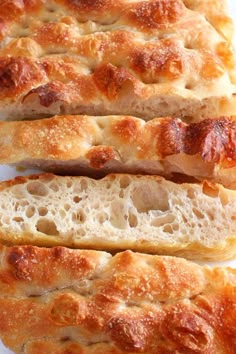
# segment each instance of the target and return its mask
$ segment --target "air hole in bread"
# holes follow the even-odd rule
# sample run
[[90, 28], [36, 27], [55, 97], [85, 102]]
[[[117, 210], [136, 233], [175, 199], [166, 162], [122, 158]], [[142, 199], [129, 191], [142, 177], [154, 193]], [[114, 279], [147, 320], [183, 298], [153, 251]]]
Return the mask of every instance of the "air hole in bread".
[[72, 181], [71, 180], [67, 180], [66, 184], [67, 188], [71, 188], [72, 186]]
[[130, 184], [131, 181], [129, 176], [123, 175], [125, 176], [121, 176], [120, 181], [120, 188], [127, 188]]
[[173, 222], [174, 222], [175, 218], [174, 215], [170, 214], [168, 214], [158, 217], [151, 221], [151, 225], [155, 227], [158, 227], [163, 226], [167, 224], [169, 224]]
[[27, 218], [30, 218], [34, 216], [35, 212], [35, 207], [33, 206], [29, 206], [26, 210], [25, 215], [26, 213]]
[[70, 209], [70, 205], [69, 204], [65, 204], [64, 207], [65, 211], [69, 211]]
[[199, 209], [195, 208], [192, 209], [194, 214], [196, 215], [198, 219], [204, 219], [205, 216], [204, 215]]
[[14, 217], [12, 220], [18, 223], [21, 222], [22, 222], [25, 220], [21, 217]]
[[77, 195], [73, 197], [74, 204], [75, 203], [79, 203], [82, 199], [78, 196]]
[[65, 218], [67, 214], [65, 210], [64, 209], [60, 209], [59, 212], [61, 218], [64, 219]]
[[122, 188], [119, 193], [119, 196], [121, 199], [124, 198], [124, 190]]
[[137, 216], [133, 213], [130, 211], [129, 210], [128, 218], [129, 226], [132, 228], [137, 227], [138, 223]]
[[81, 187], [81, 191], [86, 191], [88, 187], [88, 182], [84, 179], [82, 179], [80, 183]]
[[47, 196], [48, 194], [48, 190], [46, 186], [38, 181], [34, 181], [27, 184], [27, 190], [29, 194], [37, 196]]
[[163, 231], [167, 233], [172, 234], [174, 233], [173, 229], [171, 225], [168, 224], [163, 227]]
[[36, 226], [37, 231], [50, 236], [58, 236], [59, 234], [56, 224], [51, 220], [46, 219], [48, 218], [42, 218], [38, 220]]
[[111, 203], [110, 217], [110, 221], [113, 227], [120, 229], [124, 229], [127, 228], [127, 223], [128, 215], [126, 215], [124, 209], [124, 205], [122, 201], [115, 201]]
[[22, 202], [23, 204], [22, 198], [26, 197], [25, 196], [25, 192], [24, 189], [22, 189], [20, 185], [16, 185], [12, 187], [11, 191], [14, 197], [20, 200], [20, 204], [21, 206], [28, 205], [26, 204], [23, 205]]
[[109, 219], [108, 215], [107, 214], [103, 212], [104, 213], [99, 214], [98, 219], [99, 223], [102, 224]]
[[58, 192], [59, 188], [57, 184], [55, 183], [50, 183], [49, 186], [49, 188], [55, 192]]
[[151, 184], [147, 185], [143, 184], [133, 189], [131, 198], [135, 207], [139, 213], [146, 213], [152, 210], [168, 211], [169, 209], [168, 195], [166, 190], [159, 185], [160, 184], [156, 183]]
[[86, 217], [82, 209], [80, 210], [79, 210], [75, 213], [72, 214], [72, 221], [78, 224], [81, 224], [85, 222], [86, 221]]
[[214, 214], [213, 216], [214, 211], [213, 213], [208, 212], [207, 215], [210, 221], [213, 221], [214, 219]]
[[194, 199], [195, 197], [195, 193], [194, 189], [190, 188], [188, 188], [187, 191], [187, 197], [190, 199]]
[[20, 204], [21, 203], [17, 202], [14, 204], [14, 211], [17, 211], [19, 208]]
[[44, 216], [47, 215], [48, 211], [46, 207], [39, 207], [38, 210], [38, 212], [40, 216]]

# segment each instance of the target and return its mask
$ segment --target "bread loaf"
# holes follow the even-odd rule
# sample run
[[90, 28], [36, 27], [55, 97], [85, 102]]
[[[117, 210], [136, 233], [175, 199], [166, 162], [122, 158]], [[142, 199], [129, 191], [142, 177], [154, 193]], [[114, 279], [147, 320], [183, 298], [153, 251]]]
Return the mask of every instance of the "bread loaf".
[[157, 174], [174, 179], [176, 174], [183, 174], [201, 180], [205, 178], [228, 185], [236, 182], [236, 117], [223, 117], [216, 119], [207, 119], [199, 123], [187, 124], [176, 118], [158, 118], [146, 123], [140, 119], [129, 116], [106, 116], [102, 117], [80, 116], [58, 116], [53, 118], [33, 121], [9, 122], [0, 122], [0, 163], [11, 163], [19, 166], [39, 168], [53, 173], [81, 175], [103, 176], [107, 173], [114, 172]]
[[216, 260], [232, 258], [236, 256], [236, 191], [226, 189], [220, 185], [204, 182], [200, 184], [177, 184], [156, 176], [110, 175], [100, 180], [95, 180], [85, 177], [62, 177], [46, 174], [26, 178], [22, 177], [0, 184], [0, 241], [12, 244], [29, 244], [45, 246], [61, 245], [72, 247], [112, 250], [123, 249], [131, 249], [143, 252], [175, 255], [182, 255], [191, 259], [209, 259]]
[[105, 252], [74, 250], [58, 247], [49, 249], [27, 246], [7, 248], [0, 246], [0, 337], [8, 347], [18, 354], [80, 354], [109, 354], [137, 353], [152, 354], [175, 353], [204, 353], [232, 354], [236, 352], [236, 328], [235, 324], [236, 312], [236, 270], [228, 268], [211, 268], [195, 264], [180, 258], [139, 254], [128, 251], [112, 256]]
[[93, 115], [128, 114], [145, 118], [172, 115], [188, 119], [199, 120], [206, 117], [235, 113], [235, 62], [232, 50], [232, 42], [233, 26], [224, 0], [197, 1], [181, 0], [157, 0], [143, 1], [115, 0], [80, 1], [64, 0], [33, 1], [7, 0], [0, 3], [1, 24], [0, 33], [0, 118], [5, 120], [48, 116], [58, 114], [89, 114]]

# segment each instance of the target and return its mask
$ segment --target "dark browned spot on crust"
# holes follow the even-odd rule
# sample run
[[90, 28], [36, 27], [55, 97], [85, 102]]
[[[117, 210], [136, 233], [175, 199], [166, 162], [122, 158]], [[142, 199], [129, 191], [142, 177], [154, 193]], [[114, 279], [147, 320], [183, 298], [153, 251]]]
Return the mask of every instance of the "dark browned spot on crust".
[[12, 90], [25, 87], [27, 85], [32, 85], [33, 81], [41, 80], [44, 73], [44, 71], [41, 65], [35, 62], [32, 62], [29, 58], [15, 57], [17, 58], [10, 57], [12, 58], [0, 58], [0, 90]]
[[12, 0], [10, 1], [1, 1], [0, 6], [0, 15], [5, 19], [8, 21], [12, 21], [15, 19], [20, 17], [23, 13], [25, 9], [24, 1], [22, 0]]
[[28, 97], [33, 94], [37, 94], [39, 98], [40, 104], [45, 107], [49, 107], [54, 103], [58, 102], [59, 101], [66, 101], [66, 97], [65, 90], [66, 92], [65, 84], [61, 82], [57, 81], [53, 81], [48, 83], [44, 85], [42, 85], [35, 89], [32, 89], [24, 98], [24, 100]]
[[86, 153], [86, 157], [89, 161], [91, 167], [94, 168], [99, 169], [103, 167], [109, 161], [113, 159], [115, 159], [116, 155], [112, 147], [106, 146], [96, 146], [98, 147], [91, 148], [87, 154]]
[[31, 273], [29, 264], [32, 260], [33, 257], [34, 259], [35, 249], [33, 246], [18, 247], [14, 246], [16, 247], [12, 247], [7, 259], [8, 263], [12, 266], [12, 273], [15, 278], [19, 280], [30, 280], [30, 275]]
[[131, 68], [135, 71], [142, 74], [147, 74], [148, 78], [152, 76], [155, 78], [147, 81], [155, 81], [159, 78], [157, 77], [160, 76], [169, 78], [173, 80], [178, 78], [183, 73], [185, 65], [183, 56], [180, 50], [174, 42], [168, 39], [164, 39], [159, 41], [155, 46], [147, 46], [140, 49], [134, 50], [131, 56]]
[[87, 11], [100, 10], [104, 8], [106, 5], [106, 8], [111, 1], [109, 0], [65, 0], [64, 2], [70, 7], [78, 11]]
[[212, 348], [213, 330], [211, 326], [201, 317], [194, 313], [194, 308], [189, 308], [182, 306], [175, 306], [167, 313], [162, 324], [162, 333], [165, 338], [169, 341], [174, 344], [174, 348], [183, 353], [202, 353]]
[[123, 318], [121, 316], [115, 317], [110, 320], [107, 325], [107, 331], [114, 342], [122, 351], [126, 352], [131, 352], [140, 353], [144, 352], [147, 344], [148, 329], [144, 322], [141, 318], [132, 318], [127, 317]]
[[125, 84], [130, 83], [132, 84], [136, 80], [126, 69], [122, 68], [118, 68], [114, 66], [111, 64], [106, 64], [98, 67], [95, 71], [93, 77], [95, 83], [98, 88], [108, 99], [113, 100], [117, 98], [117, 97], [125, 87]]
[[185, 134], [186, 126], [180, 119], [174, 118], [168, 118], [170, 119], [165, 119], [161, 125], [160, 123], [160, 127], [159, 138], [157, 144], [157, 149], [159, 154], [163, 157], [175, 154], [177, 154], [184, 151], [184, 143], [183, 138]]
[[85, 21], [88, 20], [96, 20], [101, 22], [105, 19], [109, 19], [118, 15], [122, 9], [122, 5], [120, 1], [114, 0], [56, 0], [61, 3], [70, 10], [72, 10], [74, 14], [77, 18]]
[[158, 28], [172, 24], [176, 22], [183, 16], [186, 9], [185, 8], [182, 1], [178, 0], [155, 0], [153, 1], [146, 1], [140, 2], [134, 5], [133, 8], [129, 11], [127, 16], [129, 20], [133, 24], [144, 29], [153, 29]]
[[217, 119], [206, 119], [198, 123], [192, 123], [188, 125], [175, 118], [166, 120], [160, 127], [160, 131], [157, 146], [158, 153], [163, 157], [180, 153], [184, 153], [191, 155], [199, 154], [204, 161], [218, 163], [225, 159], [236, 160], [236, 122], [226, 117], [222, 117]]
[[207, 162], [213, 161], [217, 163], [221, 161], [221, 159], [226, 157], [235, 160], [236, 158], [236, 122], [225, 117], [217, 119], [206, 119], [199, 123], [194, 123], [190, 124], [187, 128], [185, 137], [184, 144], [185, 153], [192, 155], [198, 153], [200, 153], [203, 160]]

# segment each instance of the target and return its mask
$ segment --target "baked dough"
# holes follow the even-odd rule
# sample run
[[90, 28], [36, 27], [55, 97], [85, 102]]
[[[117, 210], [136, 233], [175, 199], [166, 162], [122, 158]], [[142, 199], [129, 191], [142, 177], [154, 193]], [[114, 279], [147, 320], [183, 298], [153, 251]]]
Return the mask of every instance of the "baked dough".
[[89, 114], [94, 115], [117, 114], [129, 114], [144, 118], [152, 118], [158, 116], [174, 115], [188, 119], [198, 120], [204, 117], [217, 116], [224, 114], [234, 114], [236, 105], [233, 95], [235, 91], [235, 66], [232, 50], [233, 21], [229, 18], [225, 0], [197, 0], [152, 0], [148, 1], [106, 0], [87, 1], [83, 0], [36, 0], [32, 1], [12, 0], [0, 1], [0, 119], [18, 119], [45, 115], [66, 114]]
[[211, 184], [205, 181], [201, 184], [193, 184], [189, 183], [177, 184], [156, 176], [109, 175], [99, 181], [86, 177], [63, 177], [47, 174], [28, 177], [20, 177], [0, 184], [0, 241], [10, 244], [30, 244], [44, 246], [62, 245], [71, 247], [109, 250], [128, 249], [149, 253], [184, 256], [188, 258], [201, 260], [205, 259], [218, 260], [234, 258], [236, 254], [236, 191], [227, 189], [218, 184]]
[[8, 163], [26, 167], [40, 168], [45, 171], [62, 174], [101, 176], [111, 172], [121, 172], [155, 174], [159, 174], [169, 178], [176, 178], [176, 174], [184, 174], [201, 180], [207, 178], [228, 186], [236, 181], [236, 117], [223, 117], [216, 119], [208, 119], [198, 123], [187, 124], [176, 118], [157, 118], [146, 123], [140, 119], [129, 116], [106, 116], [102, 117], [80, 116], [57, 116], [53, 118], [33, 121], [7, 122], [0, 122], [0, 164]]
[[104, 252], [74, 250], [58, 247], [49, 249], [30, 246], [8, 248], [0, 246], [0, 336], [4, 343], [16, 353], [33, 354], [108, 354], [136, 353], [153, 354], [173, 353], [226, 354], [236, 353], [236, 328], [235, 324], [236, 312], [236, 270], [228, 268], [212, 268], [201, 266], [179, 258], [139, 254], [128, 251], [113, 256]]

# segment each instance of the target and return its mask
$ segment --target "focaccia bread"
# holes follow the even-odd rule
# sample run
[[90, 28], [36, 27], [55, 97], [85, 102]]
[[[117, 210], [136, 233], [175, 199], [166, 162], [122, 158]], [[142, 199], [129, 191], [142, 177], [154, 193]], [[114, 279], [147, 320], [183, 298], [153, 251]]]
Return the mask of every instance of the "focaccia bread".
[[236, 256], [236, 191], [226, 189], [220, 185], [205, 182], [201, 184], [178, 184], [157, 176], [109, 175], [99, 181], [86, 177], [63, 177], [47, 174], [28, 177], [20, 177], [0, 184], [0, 240], [8, 244], [30, 244], [44, 246], [62, 245], [71, 247], [109, 250], [128, 249], [144, 252], [171, 255], [182, 255], [191, 259], [209, 259], [216, 260], [232, 258]]
[[27, 246], [7, 248], [0, 246], [0, 337], [6, 345], [18, 354], [120, 354], [124, 353], [165, 354], [169, 353], [232, 354], [236, 353], [236, 328], [235, 324], [236, 312], [236, 270], [228, 268], [212, 268], [195, 264], [180, 258], [139, 254], [128, 251], [113, 256], [105, 252], [73, 250], [57, 247], [49, 249]]
[[15, 164], [19, 166], [38, 168], [54, 173], [80, 175], [84, 174], [99, 177], [111, 172], [158, 174], [172, 179], [176, 178], [176, 174], [184, 174], [199, 180], [206, 178], [222, 183], [226, 186], [236, 182], [236, 117], [221, 117], [217, 119], [207, 119], [197, 123], [187, 124], [176, 118], [157, 118], [147, 122], [143, 120], [129, 116], [71, 116], [65, 115], [42, 120], [11, 122], [0, 122], [0, 164]]
[[187, 119], [199, 120], [204, 117], [234, 114], [236, 104], [233, 95], [235, 91], [235, 64], [232, 51], [232, 38], [233, 28], [232, 21], [228, 16], [227, 7], [224, 0], [191, 1], [187, 0], [151, 0], [147, 1], [109, 0], [90, 1], [86, 0], [26, 0], [4, 0], [0, 4], [0, 117], [7, 120], [58, 114], [89, 114], [94, 115], [117, 114], [127, 114], [145, 118], [160, 116], [174, 115]]

